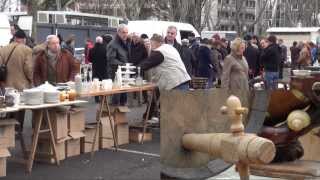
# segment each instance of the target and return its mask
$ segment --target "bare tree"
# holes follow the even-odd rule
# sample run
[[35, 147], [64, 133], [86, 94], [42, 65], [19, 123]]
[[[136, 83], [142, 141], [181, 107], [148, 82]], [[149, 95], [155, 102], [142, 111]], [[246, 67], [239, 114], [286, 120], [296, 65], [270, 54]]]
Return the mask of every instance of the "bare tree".
[[5, 11], [8, 5], [9, 5], [8, 0], [0, 0], [0, 12], [1, 12]]
[[235, 28], [240, 36], [242, 33], [242, 24], [243, 24], [242, 20], [243, 18], [239, 16], [242, 15], [243, 15], [242, 10], [244, 8], [242, 8], [245, 2], [245, 1], [240, 0], [236, 0], [235, 3], [236, 3], [235, 12], [235, 26], [236, 24]]

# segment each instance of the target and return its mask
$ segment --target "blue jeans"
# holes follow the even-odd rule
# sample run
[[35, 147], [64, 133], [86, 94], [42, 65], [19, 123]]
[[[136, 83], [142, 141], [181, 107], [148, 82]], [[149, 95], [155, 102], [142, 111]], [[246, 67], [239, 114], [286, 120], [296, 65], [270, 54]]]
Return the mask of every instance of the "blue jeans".
[[208, 89], [213, 88], [213, 83], [215, 79], [215, 74], [213, 70], [211, 69], [210, 68], [209, 74], [207, 87], [206, 88]]
[[266, 90], [267, 89], [276, 89], [277, 87], [277, 82], [279, 78], [279, 72], [267, 72], [266, 70], [265, 75]]
[[187, 91], [189, 90], [189, 81], [184, 83], [183, 83], [173, 88], [174, 90], [178, 90]]

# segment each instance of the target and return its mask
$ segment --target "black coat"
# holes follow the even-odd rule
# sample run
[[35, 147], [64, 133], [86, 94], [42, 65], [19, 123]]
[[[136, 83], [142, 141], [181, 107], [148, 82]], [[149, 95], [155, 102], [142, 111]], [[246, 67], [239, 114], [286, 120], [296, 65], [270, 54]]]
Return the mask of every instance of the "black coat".
[[272, 72], [279, 72], [279, 67], [281, 60], [281, 48], [276, 44], [272, 44], [268, 46], [268, 47], [263, 50], [261, 57], [261, 63], [262, 63], [265, 70], [265, 71]]
[[211, 58], [212, 57], [211, 54], [212, 53], [210, 49], [206, 46], [201, 45], [199, 48], [199, 51], [197, 59], [198, 61], [197, 77], [204, 77], [209, 78], [210, 74], [211, 73], [209, 72], [213, 70], [213, 66]]
[[102, 44], [98, 43], [96, 43], [93, 48], [89, 51], [89, 59], [90, 59], [92, 63], [93, 77], [95, 78], [99, 78], [99, 80], [107, 79], [108, 78], [107, 69], [107, 63], [106, 50], [106, 46]]
[[300, 53], [300, 49], [299, 48], [295, 46], [294, 48], [293, 45], [290, 49], [291, 53], [291, 63], [294, 64], [298, 64], [299, 55]]
[[193, 69], [195, 66], [195, 58], [191, 49], [186, 46], [183, 45], [181, 48], [181, 58], [184, 64], [189, 75], [192, 76], [193, 74]]
[[246, 59], [249, 66], [249, 68], [252, 72], [253, 77], [254, 76], [257, 76], [259, 72], [259, 68], [260, 66], [259, 62], [260, 56], [260, 52], [258, 48], [253, 46], [254, 45], [248, 44], [246, 50], [244, 51], [244, 55]]
[[107, 52], [108, 74], [110, 78], [114, 79], [115, 73], [117, 69], [118, 65], [122, 65], [129, 62], [129, 60], [131, 56], [130, 44], [129, 40], [125, 42], [123, 42], [116, 34], [116, 37], [108, 44], [107, 48]]
[[148, 53], [143, 43], [139, 42], [137, 44], [131, 43], [131, 56], [129, 60], [129, 62], [136, 66], [138, 64], [143, 60], [148, 57]]

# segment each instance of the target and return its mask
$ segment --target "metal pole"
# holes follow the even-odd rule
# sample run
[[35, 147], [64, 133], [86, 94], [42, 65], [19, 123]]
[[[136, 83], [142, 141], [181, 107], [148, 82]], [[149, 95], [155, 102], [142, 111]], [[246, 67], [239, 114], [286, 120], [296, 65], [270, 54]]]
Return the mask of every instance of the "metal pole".
[[57, 10], [58, 11], [62, 10], [61, 9], [61, 0], [56, 0]]

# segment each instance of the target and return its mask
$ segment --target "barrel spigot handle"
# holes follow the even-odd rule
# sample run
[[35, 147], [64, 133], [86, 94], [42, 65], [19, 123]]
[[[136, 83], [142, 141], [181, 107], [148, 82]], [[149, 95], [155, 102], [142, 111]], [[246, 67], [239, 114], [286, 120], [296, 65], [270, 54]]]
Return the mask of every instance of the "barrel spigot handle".
[[229, 118], [231, 122], [231, 126], [230, 128], [233, 135], [243, 135], [244, 133], [244, 126], [242, 120], [243, 114], [247, 114], [248, 113], [248, 109], [244, 107], [241, 106], [241, 102], [239, 98], [233, 95], [231, 95], [227, 100], [225, 106], [222, 106], [220, 110], [222, 114], [228, 115]]

